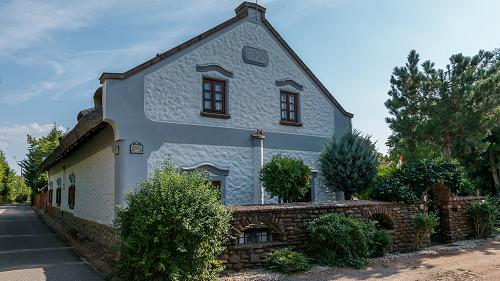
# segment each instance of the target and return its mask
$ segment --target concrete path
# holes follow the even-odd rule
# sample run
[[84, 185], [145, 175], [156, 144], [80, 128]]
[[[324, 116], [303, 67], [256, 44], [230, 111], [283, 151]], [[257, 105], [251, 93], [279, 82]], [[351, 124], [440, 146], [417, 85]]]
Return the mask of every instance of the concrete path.
[[0, 205], [0, 281], [19, 281], [23, 280], [36, 281], [86, 281], [103, 280], [103, 278], [79, 257], [72, 248], [63, 241], [58, 235], [54, 233], [37, 217], [32, 209], [28, 206], [15, 204], [17, 205]]

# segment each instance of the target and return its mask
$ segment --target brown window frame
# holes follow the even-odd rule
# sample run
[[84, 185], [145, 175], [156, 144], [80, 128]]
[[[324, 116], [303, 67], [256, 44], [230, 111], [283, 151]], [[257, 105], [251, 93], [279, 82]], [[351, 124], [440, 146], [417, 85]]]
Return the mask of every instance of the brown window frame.
[[53, 189], [50, 189], [48, 193], [48, 205], [52, 205], [53, 199]]
[[[300, 121], [300, 115], [298, 103], [299, 103], [299, 98], [297, 93], [281, 91], [280, 94], [280, 124], [284, 125], [301, 126], [303, 125]], [[293, 97], [293, 110], [290, 110], [290, 98], [288, 97]], [[290, 118], [290, 114], [292, 111], [295, 115], [296, 116], [294, 118]], [[283, 109], [283, 105], [285, 105], [285, 109]], [[285, 113], [285, 117], [283, 117], [283, 113]], [[283, 97], [285, 97], [285, 99], [283, 102]]]
[[[202, 110], [200, 114], [201, 116], [210, 117], [222, 118], [226, 119], [230, 117], [227, 113], [226, 102], [226, 81], [204, 77], [202, 83], [202, 95], [201, 93]], [[221, 91], [217, 92], [215, 89], [217, 84], [221, 84]], [[219, 102], [221, 103], [222, 109], [217, 111], [216, 104]], [[217, 101], [216, 98], [216, 94], [221, 94], [221, 100]], [[209, 90], [205, 89], [205, 84], [208, 83], [211, 85]], [[205, 102], [210, 102], [210, 108], [205, 108]], [[205, 98], [205, 94], [209, 94], [210, 96], [209, 98]]]
[[74, 209], [75, 201], [75, 185], [71, 185], [68, 189], [68, 205], [70, 209]]
[[61, 187], [58, 187], [56, 190], [56, 205], [59, 206], [61, 205], [62, 190]]

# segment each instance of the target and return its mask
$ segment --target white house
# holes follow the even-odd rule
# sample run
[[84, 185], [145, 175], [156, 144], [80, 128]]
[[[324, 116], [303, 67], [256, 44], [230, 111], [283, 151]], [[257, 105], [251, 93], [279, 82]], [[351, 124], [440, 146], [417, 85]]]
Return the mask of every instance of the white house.
[[[351, 129], [351, 114], [342, 107], [265, 18], [266, 9], [256, 4], [245, 2], [236, 8], [234, 17], [219, 25], [123, 73], [103, 73], [100, 79], [102, 85], [94, 94], [95, 107], [79, 112], [77, 125], [62, 139], [59, 147], [43, 162], [41, 170], [48, 171], [50, 204], [77, 217], [103, 224], [112, 224], [115, 207], [124, 203], [124, 193], [134, 191], [139, 180], [147, 178], [150, 173], [170, 157], [178, 168], [188, 169], [203, 168], [208, 170], [214, 184], [222, 189], [222, 201], [229, 205], [266, 203], [274, 200], [262, 192], [259, 176], [261, 165], [275, 154], [282, 153], [303, 159], [314, 172], [318, 170], [317, 156], [325, 143], [331, 136]], [[317, 202], [334, 199], [334, 194], [329, 193], [322, 185], [321, 177], [316, 172], [309, 200]]]

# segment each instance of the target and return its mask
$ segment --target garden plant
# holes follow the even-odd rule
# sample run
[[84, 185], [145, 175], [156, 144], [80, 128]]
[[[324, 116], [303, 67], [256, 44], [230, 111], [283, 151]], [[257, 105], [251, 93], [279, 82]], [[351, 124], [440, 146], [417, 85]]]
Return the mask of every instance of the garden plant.
[[487, 199], [489, 200], [475, 201], [466, 206], [466, 213], [471, 220], [474, 228], [475, 238], [485, 238], [491, 236], [495, 233], [495, 228], [494, 224], [499, 214], [499, 207], [493, 199]]
[[287, 274], [301, 272], [309, 270], [311, 266], [307, 257], [303, 254], [299, 252], [294, 251], [287, 248], [283, 248], [281, 249], [277, 249], [267, 254], [265, 261], [265, 265], [273, 271], [279, 272]]
[[309, 249], [313, 256], [320, 264], [331, 265], [348, 265], [357, 268], [363, 268], [367, 263], [367, 258], [379, 256], [383, 255], [385, 247], [389, 244], [390, 240], [389, 236], [384, 230], [376, 229], [374, 223], [343, 215], [344, 214], [328, 214], [320, 217], [310, 222], [308, 226], [309, 239], [308, 243]]
[[421, 212], [416, 215], [412, 218], [412, 225], [415, 229], [415, 245], [416, 249], [421, 249], [424, 241], [430, 238], [431, 234], [435, 233], [437, 227], [439, 223], [439, 218], [437, 214], [433, 212], [425, 213]]
[[293, 202], [303, 197], [311, 189], [310, 182], [311, 172], [309, 168], [302, 160], [279, 154], [273, 156], [271, 160], [264, 165], [261, 171], [261, 180], [265, 190], [273, 196], [278, 197], [279, 202]]
[[126, 208], [118, 211], [117, 225], [121, 235], [120, 258], [115, 268], [117, 276], [124, 280], [215, 280], [223, 268], [217, 257], [223, 252], [223, 246], [229, 237], [231, 213], [220, 202], [218, 192], [209, 183], [207, 174], [200, 171], [189, 172], [176, 170], [170, 162], [162, 170], [158, 170], [147, 180], [141, 183], [137, 193], [128, 195]]
[[320, 155], [319, 160], [322, 173], [325, 178], [327, 186], [334, 191], [344, 191], [345, 199], [350, 200], [353, 194], [366, 188], [376, 173], [378, 164], [377, 153], [369, 137], [362, 135], [358, 130], [346, 133], [341, 136], [333, 136], [324, 148]]

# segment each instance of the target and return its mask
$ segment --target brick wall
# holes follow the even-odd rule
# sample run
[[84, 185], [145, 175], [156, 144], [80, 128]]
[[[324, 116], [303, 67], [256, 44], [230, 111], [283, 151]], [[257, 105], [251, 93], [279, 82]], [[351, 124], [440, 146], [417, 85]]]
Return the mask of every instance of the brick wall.
[[233, 215], [233, 236], [237, 237], [248, 225], [262, 224], [271, 230], [273, 237], [272, 242], [249, 244], [238, 244], [237, 239], [233, 239], [227, 246], [226, 254], [222, 258], [226, 263], [227, 270], [237, 270], [243, 268], [260, 266], [266, 253], [275, 248], [284, 246], [299, 250], [305, 251], [305, 241], [307, 240], [306, 223], [322, 215], [330, 213], [341, 213], [359, 218], [369, 219], [374, 216], [383, 217], [392, 229], [388, 230], [392, 237], [392, 242], [389, 248], [390, 251], [411, 251], [414, 247], [415, 234], [410, 219], [417, 213], [425, 209], [424, 204], [398, 204], [387, 202], [365, 201], [346, 201], [326, 204], [297, 203], [291, 204], [242, 206], [232, 207]]

